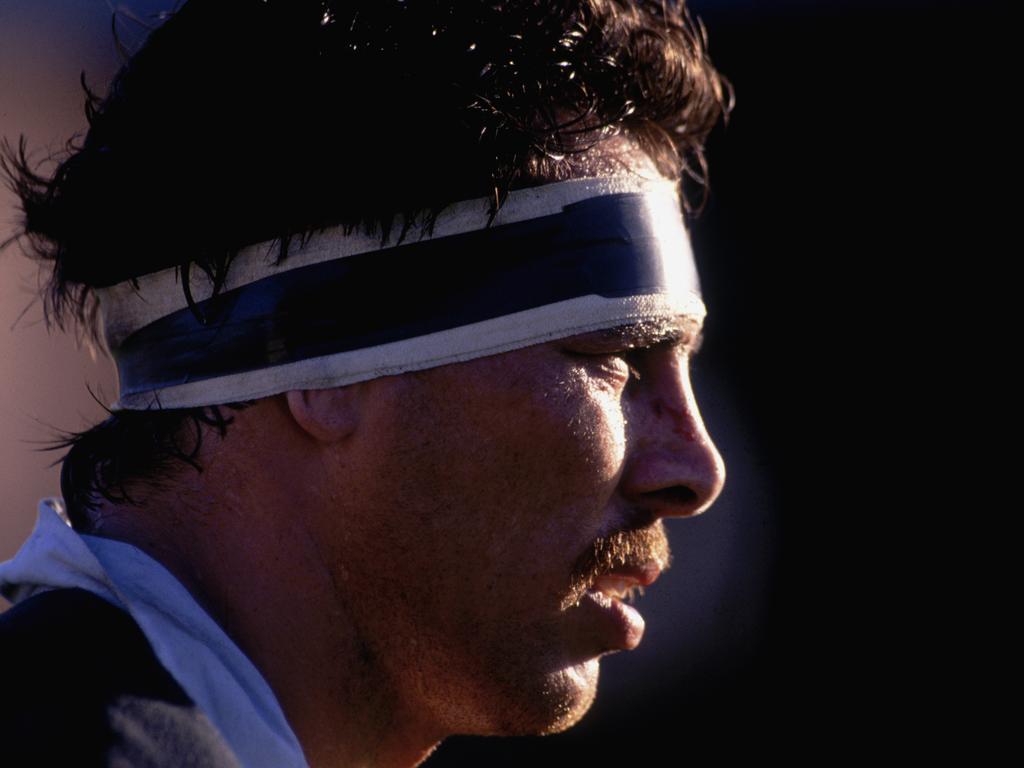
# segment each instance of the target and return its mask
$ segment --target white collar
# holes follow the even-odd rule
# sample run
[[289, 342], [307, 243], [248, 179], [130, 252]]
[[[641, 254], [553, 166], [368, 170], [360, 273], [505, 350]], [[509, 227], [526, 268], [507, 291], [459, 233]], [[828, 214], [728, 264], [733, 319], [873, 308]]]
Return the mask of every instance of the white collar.
[[215, 726], [245, 768], [273, 767], [306, 768], [303, 752], [272, 691], [258, 670], [174, 576], [155, 560], [131, 544], [75, 533], [64, 516], [60, 498], [41, 499], [35, 529], [13, 559], [0, 564], [0, 593], [14, 603], [50, 589], [79, 587], [87, 590], [126, 610], [141, 628], [159, 661]]

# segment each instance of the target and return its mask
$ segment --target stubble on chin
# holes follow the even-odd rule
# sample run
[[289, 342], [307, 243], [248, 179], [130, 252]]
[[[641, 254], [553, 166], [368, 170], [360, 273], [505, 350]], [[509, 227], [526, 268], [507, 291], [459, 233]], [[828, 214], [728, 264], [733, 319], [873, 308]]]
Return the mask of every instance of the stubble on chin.
[[[548, 735], [562, 732], [577, 724], [591, 708], [596, 698], [599, 668], [596, 658], [577, 666], [562, 670], [550, 676], [539, 690], [534, 689], [534, 693], [517, 701], [514, 697], [504, 701], [504, 716], [497, 727], [489, 735], [514, 736]], [[528, 687], [522, 687], [519, 693], [525, 693]]]

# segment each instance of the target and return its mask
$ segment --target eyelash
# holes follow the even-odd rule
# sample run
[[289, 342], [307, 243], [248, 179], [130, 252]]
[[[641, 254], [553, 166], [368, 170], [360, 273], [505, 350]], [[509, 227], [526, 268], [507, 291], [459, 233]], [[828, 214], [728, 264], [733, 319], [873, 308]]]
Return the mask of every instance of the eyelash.
[[622, 352], [586, 353], [582, 353], [566, 350], [567, 354], [573, 357], [589, 359], [606, 360], [617, 358], [623, 360], [628, 368], [631, 379], [640, 380], [641, 375], [638, 369], [639, 365], [638, 357], [642, 350], [633, 349]]

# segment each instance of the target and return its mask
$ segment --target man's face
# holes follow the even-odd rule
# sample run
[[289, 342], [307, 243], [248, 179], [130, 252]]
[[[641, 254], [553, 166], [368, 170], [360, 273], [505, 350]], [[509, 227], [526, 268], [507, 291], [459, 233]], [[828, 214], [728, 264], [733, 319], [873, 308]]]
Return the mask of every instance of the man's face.
[[[643, 622], [619, 601], [590, 588], [628, 587], [655, 577], [669, 557], [661, 518], [697, 514], [711, 503], [723, 485], [724, 467], [701, 422], [690, 384], [687, 361], [700, 327], [692, 318], [674, 322], [633, 326], [621, 333], [600, 331], [493, 356], [372, 382], [350, 454], [360, 464], [339, 492], [353, 494], [364, 513], [338, 521], [337, 571], [351, 588], [350, 610], [370, 664], [377, 664], [408, 717], [427, 715], [428, 726], [449, 733], [523, 734], [560, 731], [577, 721], [594, 701], [599, 655], [636, 646]], [[621, 582], [595, 577], [617, 567]]]

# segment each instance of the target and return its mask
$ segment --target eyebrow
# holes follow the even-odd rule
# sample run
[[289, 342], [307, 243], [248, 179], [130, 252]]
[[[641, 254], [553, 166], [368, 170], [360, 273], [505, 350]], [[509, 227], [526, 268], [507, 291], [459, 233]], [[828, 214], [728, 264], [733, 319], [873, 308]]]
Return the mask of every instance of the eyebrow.
[[698, 352], [703, 342], [703, 327], [699, 320], [686, 316], [670, 321], [657, 322], [653, 321], [631, 324], [584, 334], [577, 338], [574, 342], [587, 347], [591, 346], [639, 349], [666, 346], [683, 349], [688, 355], [693, 356]]

